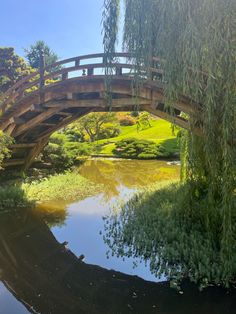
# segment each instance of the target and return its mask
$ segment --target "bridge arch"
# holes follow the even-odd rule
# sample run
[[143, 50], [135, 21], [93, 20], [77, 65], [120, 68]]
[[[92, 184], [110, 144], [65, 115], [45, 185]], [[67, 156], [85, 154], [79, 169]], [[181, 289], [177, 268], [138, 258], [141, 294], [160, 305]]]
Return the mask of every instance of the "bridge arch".
[[[115, 53], [114, 63], [107, 65], [105, 55], [101, 53], [89, 55], [79, 56], [57, 62], [45, 68], [43, 62], [40, 70], [31, 74], [19, 81], [3, 95], [0, 105], [1, 114], [0, 121], [0, 129], [9, 134], [15, 139], [15, 143], [12, 147], [13, 151], [13, 158], [5, 162], [5, 166], [19, 166], [28, 168], [47, 143], [49, 138], [52, 133], [76, 120], [80, 117], [90, 112], [104, 112], [109, 111], [111, 107], [107, 100], [105, 73], [107, 66], [111, 68], [112, 74], [109, 78], [110, 88], [112, 99], [112, 111], [132, 111], [138, 105], [140, 111], [145, 111], [176, 124], [183, 128], [189, 129], [189, 122], [180, 116], [181, 112], [191, 115], [199, 110], [199, 105], [184, 96], [180, 96], [173, 106], [174, 110], [171, 114], [165, 111], [164, 104], [165, 100], [164, 95], [163, 71], [158, 66], [158, 58], [153, 58], [153, 67], [144, 72], [144, 79], [138, 97], [133, 98], [133, 75], [131, 57], [128, 53]], [[23, 157], [18, 156], [24, 151]]]

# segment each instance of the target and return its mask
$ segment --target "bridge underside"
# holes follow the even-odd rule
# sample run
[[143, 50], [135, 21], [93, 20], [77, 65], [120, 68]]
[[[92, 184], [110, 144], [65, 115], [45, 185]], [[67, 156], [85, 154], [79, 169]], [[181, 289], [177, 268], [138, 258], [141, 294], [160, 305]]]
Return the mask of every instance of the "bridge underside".
[[197, 110], [196, 104], [191, 103], [188, 98], [182, 97], [174, 106], [174, 112], [171, 113], [165, 110], [164, 105], [163, 87], [152, 81], [145, 83], [140, 90], [139, 97], [133, 97], [132, 79], [129, 77], [120, 76], [113, 77], [111, 82], [112, 106], [108, 103], [106, 95], [106, 86], [103, 75], [90, 76], [73, 78], [46, 86], [41, 89], [24, 96], [6, 111], [0, 120], [0, 129], [12, 136], [16, 140], [12, 147], [13, 151], [12, 158], [5, 162], [5, 167], [15, 167], [28, 168], [46, 145], [51, 134], [90, 112], [125, 111], [131, 111], [138, 107], [140, 111], [147, 111], [154, 115], [174, 123], [178, 126], [189, 129], [188, 121], [179, 116], [181, 112], [191, 115]]

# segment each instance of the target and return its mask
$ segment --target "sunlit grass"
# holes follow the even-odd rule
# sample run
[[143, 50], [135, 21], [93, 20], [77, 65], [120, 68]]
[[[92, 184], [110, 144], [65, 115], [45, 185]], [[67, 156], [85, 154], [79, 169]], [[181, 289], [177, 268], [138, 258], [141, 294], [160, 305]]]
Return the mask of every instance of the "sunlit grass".
[[158, 119], [160, 120], [151, 120], [151, 127], [143, 130], [137, 131], [137, 125], [129, 126], [121, 126], [121, 134], [118, 136], [113, 138], [102, 140], [97, 141], [98, 144], [102, 144], [103, 146], [101, 154], [108, 155], [113, 155], [112, 151], [115, 147], [115, 142], [119, 141], [123, 139], [128, 138], [144, 139], [153, 141], [158, 144], [164, 146], [167, 152], [178, 152], [178, 147], [177, 143], [176, 134], [173, 133], [172, 128], [170, 123], [164, 120]]

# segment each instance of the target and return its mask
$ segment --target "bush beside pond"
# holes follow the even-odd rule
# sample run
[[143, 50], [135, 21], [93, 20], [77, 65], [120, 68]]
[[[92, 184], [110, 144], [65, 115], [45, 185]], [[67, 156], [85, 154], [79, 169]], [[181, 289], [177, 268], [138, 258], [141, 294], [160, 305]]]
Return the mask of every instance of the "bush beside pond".
[[163, 146], [155, 143], [155, 142], [147, 140], [131, 138], [127, 138], [122, 140], [115, 143], [115, 148], [113, 151], [114, 155], [118, 157], [125, 158], [149, 159], [164, 158], [171, 157], [172, 155], [171, 153], [166, 150]]
[[0, 187], [0, 214], [1, 212], [10, 211], [14, 211], [20, 208], [25, 208], [30, 207], [34, 204], [28, 198], [24, 190], [19, 186], [3, 186], [5, 187]]

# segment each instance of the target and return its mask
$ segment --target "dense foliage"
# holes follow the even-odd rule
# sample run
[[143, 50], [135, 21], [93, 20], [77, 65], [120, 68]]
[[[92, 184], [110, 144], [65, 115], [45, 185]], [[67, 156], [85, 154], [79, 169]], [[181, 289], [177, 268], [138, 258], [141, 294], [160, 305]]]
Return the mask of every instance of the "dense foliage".
[[9, 158], [11, 154], [11, 150], [9, 149], [9, 145], [13, 143], [13, 139], [9, 136], [6, 134], [4, 134], [0, 129], [0, 170], [2, 167], [2, 163], [5, 158]]
[[96, 140], [112, 137], [117, 136], [120, 132], [118, 121], [118, 120], [115, 113], [101, 113], [93, 112], [81, 118], [75, 123], [74, 123], [81, 132], [82, 133], [86, 136], [89, 141], [93, 142]]
[[5, 212], [18, 210], [20, 208], [26, 208], [31, 206], [34, 204], [30, 201], [29, 201], [25, 193], [21, 188], [20, 186], [6, 186], [6, 183], [5, 186], [0, 186], [0, 213]]
[[[199, 110], [189, 117], [190, 130], [182, 138], [182, 177], [185, 181], [188, 191], [182, 201], [186, 217], [191, 217], [196, 212], [195, 195], [204, 199], [204, 203], [199, 203], [198, 210], [202, 211], [201, 218], [209, 235], [213, 235], [217, 229], [219, 240], [215, 248], [219, 254], [221, 265], [218, 275], [226, 284], [235, 272], [235, 221], [234, 217], [236, 209], [234, 199], [236, 187], [236, 93], [235, 89], [236, 81], [236, 47], [235, 43], [236, 33], [236, 2], [232, 0], [172, 0], [168, 1], [160, 0], [129, 0], [124, 3], [125, 10], [124, 27], [124, 48], [136, 57], [134, 67], [136, 72], [135, 81], [137, 86], [141, 84], [139, 75], [142, 67], [149, 68], [152, 64], [152, 56], [160, 56], [160, 65], [164, 71], [163, 81], [165, 85], [166, 105], [171, 107], [179, 95], [185, 95], [199, 104]], [[104, 45], [108, 60], [113, 61], [112, 54], [115, 49], [118, 27], [119, 0], [105, 0], [103, 20], [104, 30]], [[210, 270], [205, 273], [206, 278], [211, 278]], [[220, 222], [214, 226], [213, 221]], [[195, 233], [196, 242], [199, 235]], [[184, 203], [190, 204], [184, 208]]]
[[25, 76], [29, 74], [30, 74], [31, 69], [30, 68], [26, 63], [24, 59], [15, 54], [14, 49], [15, 48], [9, 47], [0, 47], [0, 96], [2, 92], [3, 93], [13, 85], [17, 82], [16, 81]]
[[167, 152], [163, 146], [159, 145], [152, 141], [132, 138], [127, 138], [122, 140], [115, 143], [115, 148], [113, 152], [116, 156], [124, 158], [145, 159], [154, 159], [162, 157], [170, 157], [171, 154]]
[[104, 239], [110, 249], [110, 254], [115, 254], [123, 258], [133, 256], [138, 259], [141, 258], [150, 263], [150, 270], [158, 277], [165, 276], [170, 279], [173, 287], [179, 288], [180, 280], [187, 277], [202, 288], [212, 283], [228, 285], [230, 280], [235, 276], [236, 270], [236, 242], [234, 241], [232, 251], [232, 265], [226, 277], [225, 270], [225, 266], [222, 262], [221, 247], [221, 234], [219, 231], [221, 224], [221, 216], [219, 211], [209, 223], [211, 226], [211, 233], [209, 233], [209, 226], [205, 220], [205, 207], [208, 203], [207, 194], [203, 195], [195, 195], [191, 203], [187, 201], [189, 192], [187, 185], [173, 184], [164, 186], [153, 188], [148, 191], [142, 192], [136, 195], [126, 204], [122, 208], [121, 212], [115, 210], [112, 215], [105, 217], [105, 230]]

